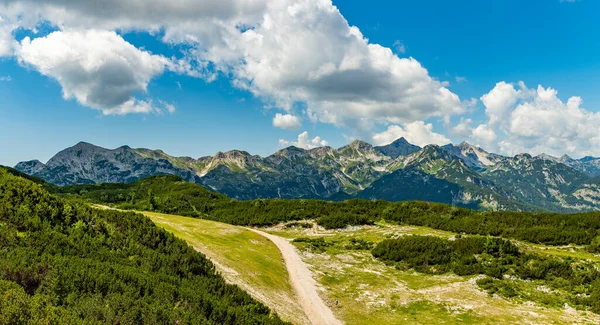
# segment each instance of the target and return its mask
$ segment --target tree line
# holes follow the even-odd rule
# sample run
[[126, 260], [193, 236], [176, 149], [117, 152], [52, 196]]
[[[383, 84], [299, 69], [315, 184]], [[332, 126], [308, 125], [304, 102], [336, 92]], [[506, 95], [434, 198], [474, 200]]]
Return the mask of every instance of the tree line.
[[317, 200], [298, 200], [260, 199], [245, 201], [234, 200], [195, 184], [188, 183], [176, 176], [153, 176], [130, 184], [83, 185], [55, 188], [56, 193], [66, 196], [73, 196], [98, 203], [107, 204], [123, 209], [146, 210], [208, 219], [237, 225], [260, 226], [267, 226], [285, 222], [312, 219], [325, 228], [332, 229], [355, 225], [370, 225], [382, 220], [398, 224], [424, 226], [458, 233], [512, 238], [540, 244], [557, 245], [575, 244], [580, 245], [591, 245], [600, 242], [600, 213], [595, 212], [571, 214], [477, 210], [473, 210], [437, 203], [413, 201], [407, 202], [398, 202], [374, 201], [355, 199], [342, 202], [332, 202]]

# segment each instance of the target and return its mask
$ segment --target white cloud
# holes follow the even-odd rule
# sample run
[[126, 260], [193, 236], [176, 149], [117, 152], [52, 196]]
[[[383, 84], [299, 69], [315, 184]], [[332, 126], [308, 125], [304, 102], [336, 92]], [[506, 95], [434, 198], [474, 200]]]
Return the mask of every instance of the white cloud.
[[397, 125], [390, 125], [387, 130], [383, 132], [375, 134], [372, 137], [373, 142], [377, 145], [386, 145], [402, 137], [403, 137], [409, 142], [420, 146], [424, 146], [430, 144], [444, 145], [450, 143], [451, 141], [443, 135], [433, 131], [433, 127], [432, 123], [426, 124], [422, 121], [417, 121], [406, 124], [402, 127]]
[[458, 76], [455, 77], [456, 82], [461, 83], [466, 82], [469, 80], [466, 77]]
[[[173, 1], [151, 0], [147, 1], [127, 0], [85, 1], [61, 0], [54, 1], [34, 0], [0, 0], [0, 11], [21, 19], [23, 27], [32, 28], [41, 20], [49, 21], [64, 31], [88, 29], [121, 30], [142, 30], [160, 33], [165, 42], [191, 45], [192, 49], [186, 52], [186, 57], [169, 68], [175, 71], [214, 80], [218, 74], [230, 77], [235, 86], [249, 91], [266, 102], [268, 106], [276, 106], [289, 112], [295, 104], [300, 103], [306, 107], [305, 112], [312, 120], [355, 128], [367, 128], [378, 122], [405, 123], [434, 117], [445, 117], [464, 112], [464, 107], [459, 98], [442, 83], [431, 77], [426, 69], [414, 58], [400, 58], [389, 49], [369, 42], [356, 27], [350, 25], [330, 0], [267, 1], [237, 0]], [[157, 71], [151, 64], [142, 71]]]
[[[176, 109], [177, 108], [173, 105], [162, 100], [159, 100], [159, 102], [162, 106], [163, 110], [171, 114], [175, 113]], [[160, 111], [159, 112], [160, 114]]]
[[302, 124], [300, 120], [297, 116], [289, 114], [282, 114], [278, 113], [274, 116], [273, 121], [273, 126], [278, 128], [290, 130], [295, 130], [300, 128]]
[[472, 136], [473, 130], [471, 126], [472, 122], [473, 123], [472, 119], [463, 117], [457, 125], [450, 129], [450, 133], [452, 136], [464, 138], [468, 138]]
[[[504, 94], [509, 94], [504, 101], [487, 101], [483, 100], [487, 111], [501, 106], [501, 115], [505, 117], [499, 126], [491, 122], [499, 115], [490, 114], [488, 125], [479, 125], [483, 128], [479, 134], [482, 138], [493, 139], [492, 132], [503, 135], [498, 148], [502, 153], [511, 154], [522, 152], [528, 152], [535, 155], [542, 153], [561, 155], [565, 153], [578, 156], [593, 155], [600, 153], [600, 134], [597, 129], [600, 124], [600, 113], [593, 113], [581, 107], [583, 100], [579, 97], [570, 97], [566, 103], [559, 98], [556, 90], [539, 86], [535, 89], [528, 89], [523, 83], [519, 84], [520, 90], [516, 90], [514, 85], [502, 82], [497, 85], [501, 85]], [[491, 92], [497, 91], [498, 86]]]
[[[217, 62], [221, 69], [234, 72], [235, 84], [284, 109], [290, 109], [296, 101], [305, 103], [307, 113], [313, 120], [349, 127], [370, 126], [369, 122], [387, 122], [398, 123], [424, 119], [433, 116], [444, 116], [463, 112], [464, 108], [458, 97], [447, 89], [442, 83], [430, 77], [426, 69], [413, 58], [399, 58], [389, 49], [376, 44], [370, 44], [357, 27], [350, 26], [331, 1], [304, 0], [291, 2], [285, 1], [271, 2], [263, 20], [256, 27], [241, 34], [238, 42], [230, 43], [244, 50], [242, 56], [234, 56], [234, 60]], [[228, 52], [227, 48], [208, 49], [206, 58], [224, 57], [210, 54], [214, 51], [217, 53]]]
[[16, 26], [8, 21], [7, 19], [0, 15], [0, 57], [12, 55], [14, 51], [14, 45], [16, 41], [14, 39], [12, 33]]
[[34, 27], [40, 19], [45, 19], [60, 27], [73, 28], [93, 28], [111, 30], [117, 29], [158, 31], [162, 27], [169, 27], [168, 34], [184, 38], [193, 33], [200, 34], [203, 30], [203, 26], [211, 23], [215, 25], [221, 22], [251, 22], [260, 19], [265, 9], [267, 0], [179, 0], [175, 1], [155, 0], [114, 0], [92, 1], [66, 0], [0, 0], [0, 11], [6, 15], [19, 17], [25, 27], [30, 28]]
[[506, 121], [507, 117], [510, 112], [511, 108], [517, 101], [521, 93], [521, 90], [516, 90], [514, 86], [503, 81], [504, 82], [497, 83], [493, 90], [481, 97], [481, 100], [486, 108], [486, 114], [488, 115], [490, 125], [496, 125], [502, 121]]
[[0, 82], [8, 82], [12, 81], [12, 77], [10, 76], [0, 76]]
[[481, 124], [475, 128], [472, 132], [472, 138], [479, 142], [478, 145], [480, 144], [487, 147], [495, 147], [494, 143], [497, 139], [497, 135], [496, 135], [495, 131], [486, 124]]
[[307, 131], [306, 131], [298, 135], [297, 141], [290, 141], [282, 139], [278, 140], [281, 147], [287, 147], [291, 145], [295, 146], [299, 148], [308, 149], [313, 149], [318, 147], [327, 146], [328, 142], [322, 139], [318, 136], [312, 139], [310, 139]]
[[405, 45], [402, 41], [398, 40], [396, 40], [393, 44], [394, 49], [399, 53], [404, 54], [405, 54], [407, 50]]
[[82, 105], [100, 110], [106, 115], [136, 113], [148, 113], [155, 110], [150, 101], [137, 99], [136, 94], [146, 92], [148, 84], [153, 77], [162, 74], [166, 66], [170, 64], [168, 59], [136, 48], [114, 32], [106, 31], [88, 30], [86, 31], [57, 31], [46, 36], [32, 40], [28, 37], [23, 39], [17, 53], [20, 63], [34, 68], [44, 75], [54, 78], [61, 85], [64, 99], [75, 99]]

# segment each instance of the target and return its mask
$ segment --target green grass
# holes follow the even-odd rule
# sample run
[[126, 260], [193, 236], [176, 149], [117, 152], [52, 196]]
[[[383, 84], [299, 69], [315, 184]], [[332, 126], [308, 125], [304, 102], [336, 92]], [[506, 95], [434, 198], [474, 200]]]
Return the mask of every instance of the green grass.
[[550, 255], [563, 258], [567, 258], [580, 259], [592, 261], [596, 262], [600, 262], [600, 255], [591, 253], [586, 251], [585, 247], [579, 246], [559, 246], [561, 247], [535, 244], [530, 243], [518, 242], [524, 249], [533, 252], [544, 255]]
[[[423, 227], [401, 226], [379, 223], [374, 226], [357, 227], [345, 230], [323, 230], [277, 227], [269, 228], [268, 232], [288, 238], [312, 238], [323, 237], [328, 244], [321, 253], [302, 242], [294, 244], [304, 253], [304, 259], [315, 273], [317, 281], [325, 288], [324, 298], [331, 302], [338, 301], [339, 305], [331, 304], [332, 308], [339, 318], [349, 324], [519, 324], [527, 323], [542, 324], [600, 324], [600, 316], [589, 312], [577, 311], [567, 312], [562, 308], [551, 308], [517, 299], [507, 299], [492, 295], [478, 288], [475, 277], [462, 277], [451, 274], [443, 275], [430, 275], [418, 273], [411, 270], [402, 271], [386, 265], [373, 258], [369, 250], [348, 249], [350, 240], [354, 238], [376, 243], [386, 239], [404, 235], [426, 235], [450, 238], [457, 234]], [[596, 258], [592, 255], [581, 251], [571, 252], [571, 249], [518, 243], [526, 248], [560, 256], [564, 254]], [[544, 294], [536, 289], [536, 283], [523, 282], [519, 284], [530, 292], [532, 296]]]
[[191, 246], [208, 256], [218, 267], [225, 279], [240, 286], [256, 298], [276, 311], [282, 319], [291, 321], [297, 324], [304, 324], [308, 322], [300, 306], [296, 301], [293, 289], [289, 281], [288, 274], [278, 248], [269, 240], [244, 228], [217, 222], [158, 213], [142, 212], [156, 224], [184, 240]]

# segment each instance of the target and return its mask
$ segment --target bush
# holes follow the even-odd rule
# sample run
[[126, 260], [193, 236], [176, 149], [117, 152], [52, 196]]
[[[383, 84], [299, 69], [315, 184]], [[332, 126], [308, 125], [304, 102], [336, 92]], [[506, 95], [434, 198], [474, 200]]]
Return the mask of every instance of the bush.
[[316, 238], [312, 238], [300, 237], [302, 238], [297, 238], [292, 241], [296, 243], [301, 243], [305, 245], [310, 251], [317, 253], [321, 253], [325, 252], [327, 248], [333, 245], [332, 243], [325, 241], [325, 239], [321, 237]]
[[363, 239], [357, 238], [350, 238], [349, 243], [345, 245], [345, 248], [351, 250], [372, 250], [375, 245], [375, 244], [369, 241]]

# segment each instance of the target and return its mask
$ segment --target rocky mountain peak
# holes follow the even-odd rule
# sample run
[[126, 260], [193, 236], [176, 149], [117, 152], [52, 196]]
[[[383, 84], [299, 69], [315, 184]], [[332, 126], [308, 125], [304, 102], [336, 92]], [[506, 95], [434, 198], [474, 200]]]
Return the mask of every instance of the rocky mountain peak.
[[417, 159], [419, 160], [426, 159], [435, 160], [440, 159], [450, 161], [457, 157], [448, 152], [448, 151], [437, 145], [427, 145], [420, 151], [416, 153]]
[[354, 141], [348, 145], [346, 147], [354, 149], [360, 151], [367, 151], [373, 149], [373, 146], [370, 144], [366, 142], [360, 140], [356, 140]]
[[325, 147], [319, 147], [312, 149], [308, 150], [309, 154], [314, 157], [322, 157], [333, 154], [334, 149], [328, 146], [323, 146]]
[[375, 150], [385, 155], [395, 159], [401, 156], [407, 156], [415, 152], [420, 151], [421, 147], [414, 145], [410, 143], [403, 137], [402, 137], [387, 145], [375, 147]]
[[251, 156], [248, 152], [244, 151], [236, 150], [230, 150], [232, 151], [223, 152], [219, 152], [213, 157], [216, 159], [236, 159], [245, 158]]
[[273, 155], [284, 157], [290, 159], [305, 155], [306, 154], [306, 150], [299, 148], [295, 146], [290, 146], [288, 147], [280, 150]]
[[571, 158], [571, 157], [566, 154], [564, 154], [564, 155], [560, 157], [560, 161], [563, 162], [568, 162], [573, 161], [575, 160]]
[[535, 157], [536, 158], [546, 160], [553, 161], [557, 161], [560, 159], [555, 157], [554, 156], [543, 153]]
[[533, 158], [530, 154], [526, 153], [521, 153], [523, 154], [518, 154], [514, 156], [514, 161], [517, 163], [531, 163], [533, 159]]
[[465, 141], [464, 141], [457, 145], [457, 147], [467, 149], [473, 149], [478, 148], [480, 147], [471, 144]]
[[18, 163], [15, 167], [15, 169], [30, 175], [34, 175], [45, 167], [43, 163], [38, 160], [30, 160], [32, 161], [27, 161]]

